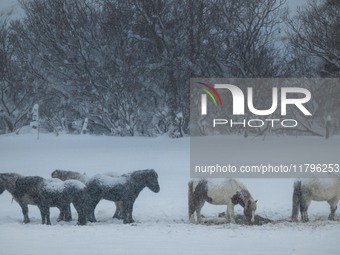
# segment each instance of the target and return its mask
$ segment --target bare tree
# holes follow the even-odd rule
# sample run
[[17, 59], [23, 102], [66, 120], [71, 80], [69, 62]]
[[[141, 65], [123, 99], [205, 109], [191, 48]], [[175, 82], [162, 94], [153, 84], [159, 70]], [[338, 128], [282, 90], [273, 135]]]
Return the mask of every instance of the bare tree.
[[27, 71], [27, 67], [24, 62], [20, 62], [21, 58], [16, 52], [16, 48], [12, 40], [13, 35], [6, 22], [0, 25], [0, 129], [4, 129], [6, 133], [15, 131], [22, 126], [28, 123], [30, 117], [29, 115], [35, 99], [35, 77], [31, 75]]
[[307, 54], [316, 61], [318, 62], [318, 71], [321, 76], [326, 77], [339, 77], [340, 73], [340, 1], [331, 1], [309, 0], [303, 8], [298, 9], [298, 15], [289, 20], [289, 30], [290, 42], [294, 47]]

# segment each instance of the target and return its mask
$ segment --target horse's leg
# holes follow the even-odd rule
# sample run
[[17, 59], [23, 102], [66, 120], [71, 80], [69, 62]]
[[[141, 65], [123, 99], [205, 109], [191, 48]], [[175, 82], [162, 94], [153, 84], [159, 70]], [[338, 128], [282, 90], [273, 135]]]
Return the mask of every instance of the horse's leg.
[[332, 200], [327, 202], [330, 204], [330, 214], [328, 218], [330, 220], [334, 221], [335, 219], [335, 211], [337, 210], [337, 206], [338, 200], [334, 201], [336, 200]]
[[70, 222], [72, 220], [71, 205], [69, 204], [70, 205], [66, 206], [64, 210], [65, 210], [65, 220], [66, 222]]
[[189, 222], [191, 223], [195, 223], [195, 215], [196, 209], [193, 205], [190, 209], [189, 207]]
[[100, 201], [100, 198], [99, 200], [91, 199], [93, 200], [89, 201], [87, 209], [88, 219], [91, 222], [97, 222], [96, 218], [95, 217], [95, 209], [97, 205]]
[[122, 211], [123, 209], [123, 202], [121, 201], [117, 201], [116, 203], [115, 201], [116, 208], [115, 212], [113, 216], [113, 218], [122, 219], [123, 219]]
[[233, 203], [229, 203], [227, 204], [226, 217], [227, 221], [231, 223], [235, 223], [234, 209], [234, 205]]
[[57, 220], [58, 222], [60, 221], [64, 221], [68, 222], [72, 220], [71, 210], [70, 205], [65, 205], [67, 206], [62, 206], [58, 207], [60, 211], [60, 213]]
[[46, 216], [45, 209], [42, 207], [38, 206], [38, 207], [40, 211], [42, 222], [42, 224], [45, 224], [45, 220]]
[[50, 218], [50, 211], [49, 207], [46, 207], [45, 211], [46, 209], [46, 217], [47, 223], [45, 224], [50, 225], [51, 225]]
[[28, 205], [23, 203], [19, 203], [20, 207], [21, 207], [24, 218], [24, 223], [26, 224], [30, 222], [30, 220], [28, 216]]
[[58, 209], [60, 210], [59, 217], [58, 215], [57, 222], [59, 222], [65, 220], [66, 215], [65, 217], [66, 212], [64, 207], [59, 207]]
[[133, 206], [135, 199], [132, 199], [128, 201], [123, 201], [123, 218], [124, 216], [123, 222], [124, 224], [133, 223], [134, 223], [134, 221], [132, 217], [133, 207]]
[[197, 219], [197, 223], [201, 223], [202, 222], [201, 211], [201, 210], [205, 203], [205, 201], [200, 201], [196, 207], [196, 213]]
[[293, 222], [297, 222], [298, 220], [298, 215], [300, 203], [301, 197], [301, 181], [296, 181], [294, 184], [294, 188], [292, 200], [292, 214], [291, 219]]
[[78, 225], [86, 225], [87, 220], [86, 217], [86, 210], [85, 206], [86, 207], [82, 202], [83, 201], [74, 201], [73, 204], [78, 214], [77, 226]]
[[310, 198], [306, 198], [306, 196], [302, 196], [301, 198], [300, 205], [301, 218], [302, 222], [307, 222], [309, 221], [308, 214], [308, 208], [311, 202], [311, 199]]
[[201, 215], [200, 213], [202, 206], [203, 208], [204, 202], [205, 201], [189, 201], [189, 206], [188, 210], [189, 218], [190, 223], [194, 223], [196, 222], [195, 217], [195, 212], [196, 214], [197, 220], [197, 224], [200, 219], [201, 219]]

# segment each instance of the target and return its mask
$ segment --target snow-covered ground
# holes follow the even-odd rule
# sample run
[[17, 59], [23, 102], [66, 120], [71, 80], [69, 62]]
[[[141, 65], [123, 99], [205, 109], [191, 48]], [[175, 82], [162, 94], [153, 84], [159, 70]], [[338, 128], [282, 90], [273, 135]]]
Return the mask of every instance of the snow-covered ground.
[[[85, 172], [90, 175], [108, 172], [125, 173], [136, 169], [154, 168], [159, 174], [160, 192], [156, 194], [147, 189], [143, 190], [135, 203], [134, 217], [138, 224], [125, 225], [120, 221], [111, 218], [114, 212], [114, 203], [107, 201], [101, 201], [96, 210], [98, 223], [91, 223], [85, 226], [75, 226], [77, 216], [73, 207], [73, 221], [69, 223], [62, 222], [57, 223], [58, 210], [53, 208], [51, 212], [52, 226], [41, 225], [39, 210], [33, 206], [29, 206], [30, 224], [22, 224], [23, 217], [20, 208], [16, 202], [12, 202], [8, 192], [4, 192], [0, 197], [0, 254], [6, 255], [29, 254], [35, 255], [72, 254], [149, 254], [271, 254], [318, 254], [339, 254], [340, 250], [339, 240], [340, 230], [340, 221], [332, 222], [328, 221], [329, 207], [326, 202], [313, 202], [309, 211], [311, 222], [306, 224], [286, 222], [291, 213], [292, 179], [242, 179], [251, 192], [254, 198], [259, 200], [257, 214], [278, 221], [274, 224], [268, 224], [260, 226], [245, 226], [233, 224], [207, 225], [199, 225], [189, 224], [187, 218], [187, 183], [189, 179], [189, 138], [171, 139], [166, 137], [150, 138], [125, 138], [98, 136], [81, 136], [42, 134], [38, 142], [34, 134], [25, 134], [21, 135], [0, 135], [0, 172], [15, 172], [27, 175], [38, 175], [48, 178], [53, 170], [57, 168]], [[225, 206], [214, 206], [205, 204], [202, 214], [211, 217], [217, 217], [218, 213], [225, 210]], [[270, 139], [284, 144], [287, 138], [270, 137]], [[235, 209], [238, 215], [243, 211], [238, 205]], [[262, 139], [258, 139], [257, 143], [263, 143]], [[339, 220], [339, 211], [335, 216]]]

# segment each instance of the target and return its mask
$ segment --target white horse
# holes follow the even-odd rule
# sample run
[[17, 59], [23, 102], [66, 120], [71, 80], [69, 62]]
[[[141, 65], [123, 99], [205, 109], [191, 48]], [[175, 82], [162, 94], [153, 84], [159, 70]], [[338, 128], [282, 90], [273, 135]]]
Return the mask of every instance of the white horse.
[[254, 222], [257, 200], [254, 200], [245, 185], [239, 181], [234, 179], [202, 179], [198, 180], [191, 180], [188, 184], [188, 195], [189, 215], [189, 219], [191, 223], [195, 222], [194, 215], [196, 211], [197, 220], [200, 224], [201, 220], [201, 209], [206, 201], [211, 204], [218, 205], [227, 205], [226, 216], [227, 220], [232, 223], [235, 223], [234, 210], [234, 205], [240, 204], [244, 209], [244, 213], [247, 222]]
[[317, 201], [327, 201], [330, 206], [330, 214], [328, 218], [330, 220], [334, 220], [335, 212], [337, 208], [337, 205], [340, 199], [340, 180], [337, 176], [333, 178], [327, 178], [323, 179], [313, 178], [300, 180], [296, 180], [294, 183], [293, 201], [292, 212], [292, 221], [297, 221], [299, 207], [300, 209], [302, 222], [308, 222], [308, 208], [312, 200]]

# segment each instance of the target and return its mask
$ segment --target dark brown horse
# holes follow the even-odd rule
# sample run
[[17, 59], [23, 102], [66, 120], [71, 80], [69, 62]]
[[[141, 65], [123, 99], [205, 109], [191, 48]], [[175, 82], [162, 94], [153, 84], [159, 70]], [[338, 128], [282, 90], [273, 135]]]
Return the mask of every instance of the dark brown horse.
[[143, 170], [135, 171], [129, 174], [114, 178], [106, 175], [97, 175], [93, 177], [86, 183], [89, 199], [88, 203], [89, 207], [89, 219], [92, 223], [96, 221], [94, 214], [95, 209], [100, 200], [104, 199], [112, 201], [123, 201], [123, 209], [122, 211], [124, 223], [130, 223], [134, 222], [132, 217], [133, 207], [135, 201], [141, 191], [146, 187], [147, 187], [152, 191], [156, 193], [159, 192], [160, 188], [158, 181], [158, 174], [153, 170]]
[[86, 193], [84, 184], [75, 180], [63, 182], [61, 181], [50, 181], [38, 176], [23, 176], [13, 173], [2, 173], [0, 176], [0, 191], [8, 190], [19, 204], [22, 209], [24, 217], [24, 222], [27, 223], [30, 221], [28, 215], [28, 205], [37, 205], [41, 213], [42, 220], [42, 224], [51, 224], [49, 214], [49, 207], [55, 207], [59, 208], [61, 216], [67, 214], [67, 208], [73, 203], [78, 213], [78, 224], [82, 225], [86, 224], [86, 218], [87, 214], [85, 200], [86, 202]]
[[28, 214], [28, 205], [36, 205], [32, 197], [27, 196], [22, 198], [17, 198], [14, 194], [16, 190], [16, 183], [17, 179], [22, 178], [23, 176], [19, 174], [13, 173], [0, 173], [0, 194], [1, 194], [6, 190], [13, 196], [14, 200], [16, 200], [20, 206], [21, 207], [24, 218], [24, 223], [29, 223], [30, 221]]
[[[56, 169], [58, 170], [53, 171], [51, 175], [52, 178], [56, 178], [62, 180], [62, 181], [69, 180], [78, 180], [85, 184], [90, 178], [84, 173], [83, 174], [75, 171], [70, 171], [62, 170]], [[122, 211], [123, 209], [123, 205], [121, 201], [116, 201], [115, 203], [116, 207], [115, 214], [114, 212], [113, 218], [122, 219], [123, 219]], [[117, 177], [120, 176], [112, 173], [108, 173], [104, 175], [107, 175], [111, 177]]]

